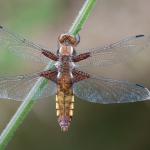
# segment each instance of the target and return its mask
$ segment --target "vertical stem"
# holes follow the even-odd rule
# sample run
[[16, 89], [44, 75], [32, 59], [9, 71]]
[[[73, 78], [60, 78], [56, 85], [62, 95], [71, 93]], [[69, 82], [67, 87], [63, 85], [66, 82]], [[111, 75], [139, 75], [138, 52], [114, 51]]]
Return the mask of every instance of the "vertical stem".
[[[32, 107], [42, 90], [46, 84], [48, 80], [44, 78], [40, 78], [35, 84], [35, 85], [30, 92], [27, 97], [26, 100], [23, 101], [19, 108], [14, 115], [3, 131], [0, 137], [0, 150], [1, 150], [5, 147], [12, 136], [16, 130], [27, 114]], [[97, 0], [86, 0], [86, 1], [78, 15], [75, 21], [72, 25], [69, 31], [71, 33], [75, 35], [77, 34], [77, 33], [82, 27], [89, 14], [93, 7], [96, 1]], [[53, 62], [47, 66], [45, 70], [51, 69], [54, 64], [54, 62]]]
[[69, 30], [70, 33], [74, 35], [76, 35], [78, 32], [79, 31], [81, 30], [85, 22], [91, 11], [94, 6], [94, 5], [96, 2], [96, 0], [86, 0], [82, 8], [79, 12], [79, 13], [74, 22]]

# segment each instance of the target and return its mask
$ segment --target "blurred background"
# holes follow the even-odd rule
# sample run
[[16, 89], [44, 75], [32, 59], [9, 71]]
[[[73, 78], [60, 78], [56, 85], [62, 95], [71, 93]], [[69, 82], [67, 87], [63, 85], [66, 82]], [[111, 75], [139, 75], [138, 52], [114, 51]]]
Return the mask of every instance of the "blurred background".
[[[148, 101], [124, 104], [114, 104], [106, 105], [90, 103], [75, 97], [75, 106], [73, 120], [69, 128], [69, 131], [65, 133], [61, 131], [57, 121], [55, 109], [55, 95], [46, 99], [40, 100], [36, 102], [29, 113], [13, 136], [5, 149], [8, 150], [24, 150], [28, 149], [45, 150], [49, 149], [56, 150], [80, 150], [84, 149], [89, 150], [93, 149], [110, 150], [150, 150], [150, 143], [149, 139], [150, 135], [150, 102]], [[84, 3], [85, 0], [76, 1], [72, 0], [28, 0], [24, 1], [20, 0], [0, 0], [0, 24], [21, 36], [27, 39], [48, 47], [53, 50], [56, 50], [57, 46], [57, 39], [60, 34], [68, 31], [79, 11]], [[87, 49], [95, 47], [107, 45], [132, 36], [140, 34], [145, 34], [150, 35], [150, 0], [98, 0], [95, 6], [80, 33], [81, 37], [81, 43], [77, 46], [77, 51], [81, 51]], [[137, 54], [136, 56], [118, 64], [103, 67], [83, 68], [85, 70], [99, 75], [138, 83], [143, 85], [150, 89], [150, 47]], [[39, 64], [25, 61], [14, 56], [1, 48], [0, 51], [0, 76], [6, 76], [24, 74], [41, 70], [45, 68], [45, 64]], [[1, 133], [22, 102], [0, 99], [0, 131]]]

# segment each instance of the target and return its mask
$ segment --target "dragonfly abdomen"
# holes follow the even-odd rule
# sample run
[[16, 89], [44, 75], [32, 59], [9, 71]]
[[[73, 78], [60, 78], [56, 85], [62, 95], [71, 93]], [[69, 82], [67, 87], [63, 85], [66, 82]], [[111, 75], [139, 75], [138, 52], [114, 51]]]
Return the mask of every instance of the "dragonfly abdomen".
[[57, 89], [56, 98], [56, 112], [58, 119], [58, 121], [62, 131], [67, 131], [70, 124], [72, 120], [74, 105], [74, 98], [72, 84], [71, 82], [68, 82], [67, 78], [66, 80], [62, 77], [60, 81], [59, 82]]

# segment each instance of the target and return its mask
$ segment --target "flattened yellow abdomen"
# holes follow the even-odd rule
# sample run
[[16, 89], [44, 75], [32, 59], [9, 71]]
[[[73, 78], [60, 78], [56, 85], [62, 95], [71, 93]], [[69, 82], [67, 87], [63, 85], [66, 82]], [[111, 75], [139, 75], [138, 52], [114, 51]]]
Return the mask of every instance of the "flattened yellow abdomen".
[[59, 87], [61, 86], [58, 86], [56, 97], [56, 114], [58, 118], [59, 125], [61, 126], [62, 131], [67, 131], [72, 119], [74, 106], [74, 98], [73, 91], [72, 87], [68, 89], [63, 90]]

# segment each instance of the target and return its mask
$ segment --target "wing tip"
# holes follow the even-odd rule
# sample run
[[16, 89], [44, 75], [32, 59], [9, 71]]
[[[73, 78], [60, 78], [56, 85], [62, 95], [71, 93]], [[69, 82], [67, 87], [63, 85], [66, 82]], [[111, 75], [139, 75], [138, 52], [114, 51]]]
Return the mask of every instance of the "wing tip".
[[145, 87], [144, 86], [139, 84], [134, 84], [137, 86], [143, 88], [147, 88]]
[[143, 34], [139, 35], [134, 36], [137, 38], [145, 36], [146, 35], [141, 35]]
[[0, 28], [3, 28], [1, 25]]

